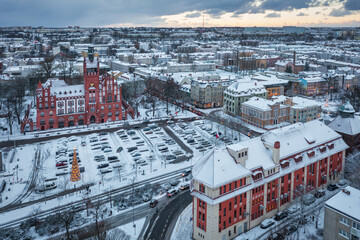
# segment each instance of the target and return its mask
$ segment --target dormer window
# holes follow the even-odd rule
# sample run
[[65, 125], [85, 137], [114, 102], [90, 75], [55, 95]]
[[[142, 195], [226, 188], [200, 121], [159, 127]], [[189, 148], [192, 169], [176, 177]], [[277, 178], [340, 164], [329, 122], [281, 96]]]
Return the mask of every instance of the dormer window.
[[319, 146], [319, 151], [322, 153], [326, 151], [326, 147], [324, 146], [320, 147]]
[[294, 157], [294, 161], [297, 163], [302, 161], [303, 160], [303, 156], [302, 155], [298, 155]]
[[285, 160], [281, 162], [281, 167], [283, 168], [285, 168], [289, 167], [289, 160]]
[[334, 143], [329, 144], [327, 145], [329, 149], [333, 149], [334, 147]]
[[262, 179], [262, 172], [260, 171], [257, 171], [253, 172], [252, 176], [253, 175], [254, 182], [255, 181]]
[[309, 158], [316, 156], [315, 155], [315, 151], [312, 150], [312, 151], [307, 152]]

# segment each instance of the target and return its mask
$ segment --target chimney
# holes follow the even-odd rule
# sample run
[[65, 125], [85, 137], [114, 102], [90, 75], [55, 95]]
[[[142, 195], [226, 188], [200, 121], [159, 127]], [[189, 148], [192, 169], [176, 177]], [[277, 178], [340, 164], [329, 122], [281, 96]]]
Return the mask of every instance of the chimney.
[[280, 142], [278, 141], [277, 140], [274, 144], [274, 148], [272, 152], [272, 157], [275, 164], [279, 164], [280, 152]]
[[296, 51], [294, 51], [293, 56], [293, 64], [295, 68], [296, 56]]

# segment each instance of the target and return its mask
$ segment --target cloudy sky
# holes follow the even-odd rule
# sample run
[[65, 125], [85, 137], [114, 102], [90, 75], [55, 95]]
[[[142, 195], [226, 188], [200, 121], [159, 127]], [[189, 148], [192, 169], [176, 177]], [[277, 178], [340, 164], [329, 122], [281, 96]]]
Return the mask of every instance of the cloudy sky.
[[90, 26], [143, 26], [166, 27], [179, 27], [186, 26], [195, 27], [202, 26], [203, 18], [206, 26], [237, 26], [241, 27], [252, 26], [282, 26], [286, 25], [303, 26], [360, 26], [360, 0], [0, 0], [0, 26], [51, 26], [58, 27], [71, 25]]

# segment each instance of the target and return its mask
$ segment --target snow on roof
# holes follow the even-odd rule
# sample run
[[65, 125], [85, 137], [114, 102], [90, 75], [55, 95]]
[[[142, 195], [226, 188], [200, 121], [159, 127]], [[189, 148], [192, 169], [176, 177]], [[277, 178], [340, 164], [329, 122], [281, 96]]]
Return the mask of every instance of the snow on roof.
[[236, 164], [235, 160], [232, 158], [226, 148], [220, 149], [214, 149], [204, 156], [194, 167], [192, 172], [195, 179], [201, 182], [210, 187], [214, 188], [220, 186], [226, 182], [230, 182], [236, 179], [240, 176], [250, 174], [250, 171], [248, 170], [240, 164]]
[[360, 116], [354, 115], [354, 117], [344, 118], [340, 115], [334, 119], [328, 126], [332, 129], [337, 132], [342, 133], [353, 136], [354, 135], [356, 135], [360, 133]]
[[[270, 131], [262, 135], [261, 139], [262, 138], [264, 142], [273, 147], [276, 140], [280, 142], [280, 159], [288, 157], [292, 155], [306, 151], [310, 148], [314, 147], [314, 145], [308, 142], [305, 137], [306, 136], [315, 141], [316, 145], [320, 145], [325, 143], [336, 139], [342, 137], [340, 135], [324, 124], [317, 120], [314, 120], [309, 122], [303, 123], [297, 123], [281, 128]], [[308, 136], [313, 136], [311, 138]]]
[[[265, 99], [257, 97], [251, 97], [249, 100], [241, 104], [244, 106], [252, 107], [255, 108], [259, 109], [263, 111], [269, 111], [271, 110], [270, 106], [272, 106], [278, 103], [278, 102]], [[280, 108], [286, 107], [285, 106], [285, 105], [280, 104]]]
[[349, 102], [350, 101], [346, 101], [346, 103], [339, 108], [339, 111], [346, 113], [355, 113], [355, 111], [353, 107]]
[[315, 100], [305, 99], [307, 98], [300, 97], [294, 96], [296, 97], [292, 97], [292, 102], [297, 105], [292, 107], [298, 108], [296, 107], [309, 107], [318, 106], [322, 106], [322, 103], [319, 102]]
[[360, 221], [360, 190], [357, 189], [350, 186], [347, 186], [346, 188], [338, 193], [327, 201], [325, 203], [326, 207], [329, 207], [335, 209], [335, 210], [340, 212], [357, 220], [358, 221]]
[[267, 93], [267, 91], [262, 83], [257, 81], [253, 81], [248, 77], [243, 78], [245, 79], [241, 79], [234, 83], [229, 86], [225, 91], [227, 94], [237, 96], [256, 94]]

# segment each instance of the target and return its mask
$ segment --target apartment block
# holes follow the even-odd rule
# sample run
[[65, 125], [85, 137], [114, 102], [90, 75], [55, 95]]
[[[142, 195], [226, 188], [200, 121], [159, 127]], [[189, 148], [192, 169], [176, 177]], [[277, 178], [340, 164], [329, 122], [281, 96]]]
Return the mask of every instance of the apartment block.
[[307, 123], [298, 123], [279, 129], [269, 131], [261, 136], [246, 141], [220, 148], [215, 148], [198, 161], [193, 168], [193, 178], [191, 186], [191, 194], [193, 198], [193, 239], [225, 240], [232, 239], [242, 233], [258, 225], [264, 220], [289, 207], [300, 195], [315, 191], [339, 180], [344, 172], [345, 151], [348, 147], [339, 134], [320, 122], [315, 120]]

